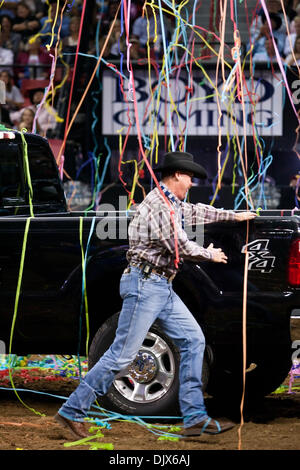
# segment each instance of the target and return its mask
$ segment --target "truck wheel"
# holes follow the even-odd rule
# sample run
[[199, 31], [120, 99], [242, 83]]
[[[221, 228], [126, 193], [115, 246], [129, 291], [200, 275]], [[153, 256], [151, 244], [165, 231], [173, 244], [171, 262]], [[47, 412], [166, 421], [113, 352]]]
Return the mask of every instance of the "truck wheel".
[[[266, 358], [266, 352], [264, 352], [264, 357], [256, 358], [255, 362], [249, 364], [246, 372], [245, 401], [246, 404], [253, 404], [272, 392], [283, 383], [287, 376], [291, 367], [290, 350], [289, 344], [276, 350], [276, 347], [270, 347], [270, 356]], [[242, 396], [242, 367], [238, 367], [230, 369], [230, 363], [225, 367], [214, 370], [211, 375], [212, 379], [209, 384], [207, 392], [216, 398], [221, 398], [234, 405], [239, 404]], [[231, 364], [235, 362], [232, 360]]]
[[[154, 415], [163, 416], [169, 415], [176, 416], [180, 414], [178, 402], [178, 380], [180, 356], [178, 350], [170, 339], [155, 323], [150, 329], [136, 358], [126, 370], [119, 372], [106, 395], [98, 400], [101, 405], [107, 409], [131, 415], [148, 416]], [[112, 343], [115, 336], [119, 314], [115, 314], [105, 322], [97, 332], [91, 344], [88, 361], [89, 369], [96, 363]], [[207, 383], [208, 368], [206, 359], [203, 368], [203, 382]]]

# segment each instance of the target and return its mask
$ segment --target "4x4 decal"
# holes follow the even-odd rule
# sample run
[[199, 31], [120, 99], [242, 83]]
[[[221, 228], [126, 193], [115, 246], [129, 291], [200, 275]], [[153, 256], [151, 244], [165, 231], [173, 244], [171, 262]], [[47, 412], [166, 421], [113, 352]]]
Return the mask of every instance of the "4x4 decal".
[[270, 255], [270, 252], [268, 248], [269, 240], [267, 239], [257, 239], [246, 245], [245, 244], [240, 252], [245, 253], [247, 247], [249, 254], [249, 259], [248, 270], [260, 271], [264, 273], [268, 273], [272, 272], [276, 258]]

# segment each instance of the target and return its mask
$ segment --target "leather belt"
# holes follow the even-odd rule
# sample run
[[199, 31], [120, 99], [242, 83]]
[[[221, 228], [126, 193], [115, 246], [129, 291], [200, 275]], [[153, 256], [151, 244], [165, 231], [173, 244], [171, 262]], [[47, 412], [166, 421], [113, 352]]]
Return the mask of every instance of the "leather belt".
[[145, 275], [146, 276], [152, 274], [150, 273], [155, 274], [160, 276], [166, 278], [168, 282], [172, 282], [176, 275], [176, 273], [172, 274], [173, 275], [168, 275], [165, 271], [161, 270], [146, 262], [136, 263], [133, 262], [129, 264], [127, 268], [125, 268], [124, 273], [129, 273], [131, 267], [137, 267], [142, 270], [142, 271]]

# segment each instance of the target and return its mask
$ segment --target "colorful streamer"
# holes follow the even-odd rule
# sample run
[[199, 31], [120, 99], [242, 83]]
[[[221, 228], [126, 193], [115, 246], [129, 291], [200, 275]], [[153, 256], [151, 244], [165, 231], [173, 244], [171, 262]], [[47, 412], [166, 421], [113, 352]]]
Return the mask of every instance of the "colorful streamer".
[[[61, 178], [65, 175], [69, 178], [64, 169], [65, 158], [64, 151], [70, 131], [96, 76], [98, 89], [92, 92], [92, 134], [93, 148], [89, 149], [88, 158], [76, 173], [78, 179], [83, 168], [90, 167], [92, 200], [79, 219], [79, 231], [78, 236], [81, 252], [82, 286], [81, 314], [85, 313], [87, 334], [86, 341], [86, 354], [88, 354], [89, 330], [89, 319], [86, 274], [89, 246], [95, 223], [95, 217], [92, 218], [88, 239], [84, 246], [84, 223], [91, 211], [97, 210], [101, 199], [103, 185], [112, 153], [108, 140], [104, 139], [104, 152], [100, 151], [96, 129], [98, 122], [97, 108], [102, 90], [100, 66], [106, 67], [119, 78], [119, 89], [126, 110], [127, 124], [120, 127], [117, 133], [119, 140], [119, 179], [128, 194], [128, 209], [135, 204], [135, 192], [137, 187], [144, 189], [140, 181], [145, 168], [151, 176], [151, 188], [159, 183], [153, 171], [153, 164], [157, 163], [161, 144], [165, 150], [187, 150], [191, 116], [195, 102], [211, 98], [216, 99], [218, 131], [216, 146], [217, 173], [214, 177], [211, 204], [215, 204], [229, 160], [233, 158], [232, 192], [238, 175], [244, 180], [235, 198], [235, 210], [244, 205], [260, 215], [260, 211], [268, 208], [263, 186], [273, 158], [272, 143], [269, 149], [260, 135], [256, 109], [260, 99], [258, 90], [259, 81], [255, 86], [252, 39], [248, 53], [243, 57], [239, 23], [237, 0], [210, 1], [210, 30], [197, 24], [197, 15], [202, 5], [197, 0], [167, 1], [145, 1], [143, 14], [147, 21], [147, 33], [146, 58], [139, 60], [134, 67], [131, 58], [132, 42], [130, 36], [131, 12], [131, 0], [121, 0], [101, 51], [99, 49], [99, 38], [101, 34], [101, 16], [98, 21], [96, 31], [96, 55], [79, 53], [87, 4], [84, 0], [80, 18], [80, 27], [65, 121], [64, 136], [57, 160]], [[35, 132], [40, 109], [44, 104], [49, 110], [57, 91], [62, 89], [69, 75], [69, 70], [61, 50], [60, 36], [63, 16], [69, 13], [73, 6], [65, 1], [61, 12], [56, 44], [55, 35], [59, 12], [59, 1], [57, 5], [54, 20], [50, 18], [50, 4], [46, 24], [52, 23], [47, 49], [52, 60], [49, 84], [34, 119], [33, 132]], [[9, 375], [13, 389], [23, 404], [14, 385], [12, 372], [14, 368], [12, 350], [14, 329], [17, 316], [30, 222], [34, 217], [32, 188], [25, 130], [21, 134], [23, 146], [23, 157], [26, 183], [29, 189], [30, 217], [26, 219], [11, 329], [9, 350], [10, 358]], [[260, 1], [265, 15], [274, 47], [279, 73], [275, 72], [272, 62], [270, 66], [273, 76], [285, 92], [299, 125], [295, 131], [295, 152], [300, 124], [300, 118], [293, 101], [285, 66], [278, 50], [265, 0]], [[71, 118], [71, 111], [78, 60], [81, 54], [96, 63], [83, 94]], [[117, 19], [121, 16], [121, 38], [126, 42], [126, 52], [120, 50], [120, 66], [107, 62], [103, 57]], [[137, 93], [137, 66], [147, 64], [149, 95], [144, 114], [140, 115]], [[101, 411], [102, 424], [112, 420], [124, 419], [141, 424], [159, 435], [159, 439], [178, 440], [178, 435], [145, 424], [140, 416], [131, 418], [107, 412], [103, 415]], [[246, 252], [244, 270], [243, 313], [243, 371], [245, 372], [247, 350], [245, 326], [246, 320], [248, 257]], [[154, 44], [158, 44], [158, 23], [161, 28], [162, 59], [158, 60], [150, 46], [150, 23], [146, 6], [152, 9], [154, 21]], [[213, 92], [204, 98], [195, 96], [195, 70], [200, 70], [203, 77], [203, 83], [208, 85]], [[125, 156], [131, 132], [134, 126], [137, 132], [137, 157], [127, 161]], [[95, 436], [67, 446], [91, 444], [91, 448], [111, 448], [109, 444], [91, 442], [102, 436], [97, 431]], [[65, 74], [61, 83], [54, 87], [54, 78], [59, 58], [65, 67]], [[123, 170], [125, 164], [134, 166], [134, 176], [131, 189], [124, 179]], [[255, 151], [257, 170], [249, 163], [248, 144], [251, 138]], [[249, 29], [257, 19], [257, 10], [253, 11], [251, 20], [247, 2], [243, 2]], [[209, 57], [216, 59], [215, 74], [211, 77], [205, 66], [205, 60]], [[229, 47], [225, 42], [229, 18], [231, 23], [233, 47]], [[159, 137], [160, 118], [162, 114], [164, 123], [163, 145]], [[237, 105], [241, 111], [242, 136], [238, 131]], [[289, 28], [284, 1], [280, 0], [288, 34]], [[241, 406], [241, 424], [239, 430], [239, 448], [241, 448], [241, 432], [243, 424], [243, 400]], [[183, 74], [186, 79], [183, 97], [179, 84]], [[255, 207], [251, 193], [259, 189], [259, 197]], [[295, 206], [299, 207], [299, 179], [295, 196]], [[170, 210], [170, 217], [174, 224], [174, 214], [168, 200], [162, 194]], [[173, 30], [168, 35], [167, 18], [172, 20]], [[147, 117], [151, 131], [147, 134], [143, 125]], [[224, 116], [229, 116], [225, 131], [221, 124]], [[82, 360], [78, 357], [79, 376], [82, 376]], [[179, 255], [176, 243], [175, 264], [178, 267]], [[63, 117], [55, 115], [56, 122], [63, 122]], [[185, 118], [185, 124], [181, 125], [180, 117], [183, 113]], [[104, 157], [105, 161], [101, 175], [99, 169]], [[251, 136], [247, 136], [247, 128], [250, 124]], [[44, 34], [43, 30], [29, 41]], [[249, 79], [244, 70], [249, 66]], [[180, 106], [182, 99], [184, 104], [184, 114]], [[245, 392], [245, 374], [243, 375], [243, 387]], [[103, 14], [104, 4], [102, 0], [100, 6]]]

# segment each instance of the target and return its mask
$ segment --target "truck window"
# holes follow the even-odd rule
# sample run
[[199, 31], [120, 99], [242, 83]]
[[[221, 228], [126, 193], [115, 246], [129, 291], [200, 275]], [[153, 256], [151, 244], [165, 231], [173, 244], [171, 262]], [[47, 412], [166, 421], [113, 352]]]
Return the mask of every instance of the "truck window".
[[5, 198], [24, 198], [24, 188], [22, 182], [21, 171], [19, 159], [19, 154], [18, 145], [11, 143], [0, 143], [0, 202]]
[[61, 201], [61, 189], [58, 183], [58, 172], [54, 162], [48, 152], [47, 148], [40, 146], [28, 146], [28, 154], [29, 166], [33, 191], [33, 201]]

